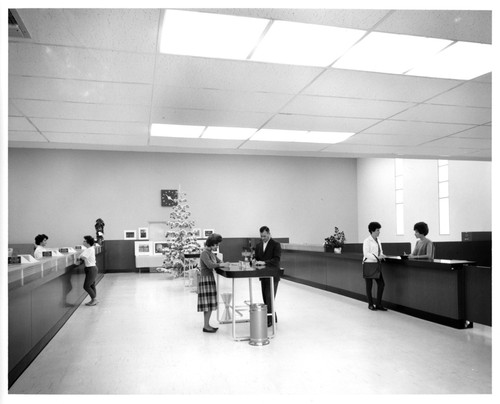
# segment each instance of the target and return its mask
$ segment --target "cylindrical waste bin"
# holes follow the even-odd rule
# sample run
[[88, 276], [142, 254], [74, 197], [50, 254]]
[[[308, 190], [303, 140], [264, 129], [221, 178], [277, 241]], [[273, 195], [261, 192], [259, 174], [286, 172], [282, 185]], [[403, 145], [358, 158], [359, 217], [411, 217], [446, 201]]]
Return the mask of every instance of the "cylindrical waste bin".
[[269, 344], [269, 340], [267, 332], [267, 305], [260, 303], [250, 304], [250, 340], [249, 345], [260, 346]]

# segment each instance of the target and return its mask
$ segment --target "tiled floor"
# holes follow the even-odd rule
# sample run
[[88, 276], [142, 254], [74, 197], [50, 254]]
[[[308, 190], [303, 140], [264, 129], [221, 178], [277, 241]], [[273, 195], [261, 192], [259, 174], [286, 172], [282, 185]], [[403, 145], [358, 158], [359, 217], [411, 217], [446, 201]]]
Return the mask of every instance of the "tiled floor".
[[[167, 280], [164, 274], [152, 273], [134, 274], [107, 274], [98, 285], [99, 306], [91, 307], [82, 305], [12, 387], [9, 394], [288, 394], [379, 394], [416, 393], [435, 394], [492, 393], [492, 328], [476, 324], [473, 329], [457, 330], [394, 312], [370, 312], [362, 302], [284, 280], [280, 282], [277, 299], [278, 334], [267, 347], [232, 341], [230, 325], [220, 325], [217, 334], [202, 333], [202, 314], [196, 311], [197, 295], [185, 288], [182, 279]], [[248, 297], [248, 282], [239, 279], [236, 288], [241, 297]], [[254, 297], [260, 299], [260, 284], [254, 279]], [[241, 324], [237, 329], [248, 334], [248, 324]], [[229, 291], [229, 285], [226, 279], [220, 286], [223, 291]], [[210, 322], [216, 327], [217, 322], [215, 314]]]

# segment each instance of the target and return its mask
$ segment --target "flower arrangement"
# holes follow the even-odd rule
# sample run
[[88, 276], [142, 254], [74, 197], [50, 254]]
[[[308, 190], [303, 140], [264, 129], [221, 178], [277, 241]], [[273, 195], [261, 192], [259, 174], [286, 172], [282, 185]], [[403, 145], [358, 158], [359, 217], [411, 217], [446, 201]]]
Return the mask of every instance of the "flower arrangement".
[[335, 248], [339, 248], [343, 246], [346, 240], [345, 235], [343, 231], [340, 231], [338, 227], [335, 227], [335, 229], [334, 234], [326, 238], [325, 239], [324, 247]]

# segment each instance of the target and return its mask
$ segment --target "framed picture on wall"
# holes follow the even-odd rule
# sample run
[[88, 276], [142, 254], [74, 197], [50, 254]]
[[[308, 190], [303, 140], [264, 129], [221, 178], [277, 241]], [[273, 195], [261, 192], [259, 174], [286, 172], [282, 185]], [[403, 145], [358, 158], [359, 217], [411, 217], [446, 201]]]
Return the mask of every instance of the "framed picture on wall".
[[204, 229], [203, 232], [203, 237], [206, 238], [213, 234], [214, 232], [214, 230], [212, 229]]
[[194, 237], [199, 238], [201, 238], [202, 237], [201, 230], [200, 228], [193, 228], [192, 232]]
[[155, 255], [159, 255], [163, 254], [163, 250], [168, 247], [168, 244], [170, 243], [158, 241], [153, 243], [154, 245], [154, 249], [153, 254]]
[[138, 239], [141, 240], [147, 240], [149, 238], [148, 233], [148, 228], [139, 228], [138, 231], [139, 236]]
[[124, 233], [124, 239], [127, 240], [135, 240], [137, 238], [136, 235], [136, 231], [134, 230], [125, 230]]
[[152, 251], [151, 244], [149, 241], [136, 241], [135, 244], [135, 255], [152, 255]]

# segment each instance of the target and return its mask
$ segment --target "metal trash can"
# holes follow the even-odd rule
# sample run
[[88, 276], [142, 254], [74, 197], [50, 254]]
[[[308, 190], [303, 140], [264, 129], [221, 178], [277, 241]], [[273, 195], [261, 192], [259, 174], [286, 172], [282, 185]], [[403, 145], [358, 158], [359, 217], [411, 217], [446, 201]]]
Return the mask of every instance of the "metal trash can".
[[260, 346], [269, 344], [269, 340], [267, 330], [267, 305], [260, 303], [250, 304], [250, 340], [249, 344], [255, 346]]

